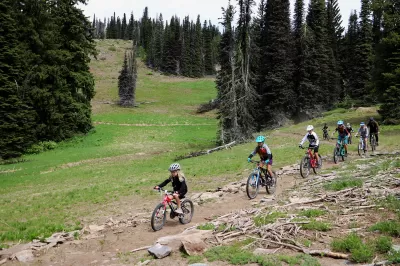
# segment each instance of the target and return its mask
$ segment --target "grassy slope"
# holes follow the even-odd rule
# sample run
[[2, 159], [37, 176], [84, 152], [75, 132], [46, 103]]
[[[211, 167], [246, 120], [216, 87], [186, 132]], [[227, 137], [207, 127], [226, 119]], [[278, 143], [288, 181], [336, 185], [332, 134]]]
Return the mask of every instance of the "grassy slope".
[[[124, 48], [129, 47], [131, 43], [122, 41], [102, 41], [97, 44], [102, 60], [93, 61], [91, 67], [96, 79], [96, 96], [93, 102], [93, 119], [96, 125], [95, 130], [87, 136], [82, 136], [60, 144], [57, 149], [36, 155], [25, 156], [26, 162], [13, 165], [2, 165], [0, 169], [0, 241], [24, 239], [30, 239], [64, 229], [69, 230], [80, 226], [79, 219], [101, 209], [105, 202], [113, 201], [122, 196], [134, 194], [144, 196], [150, 196], [150, 188], [168, 175], [166, 170], [176, 156], [214, 146], [217, 126], [214, 112], [200, 116], [194, 113], [198, 105], [215, 97], [216, 92], [213, 79], [191, 79], [162, 76], [147, 69], [140, 63], [136, 99], [140, 104], [138, 108], [121, 108], [108, 102], [117, 101], [117, 78], [123, 58]], [[250, 167], [246, 161], [247, 156], [254, 147], [254, 143], [249, 143], [205, 156], [180, 161], [188, 177], [191, 191], [212, 188], [243, 177], [241, 173]], [[322, 124], [327, 121], [332, 128], [335, 120], [342, 119], [355, 124], [377, 113], [373, 110], [364, 112], [338, 110], [327, 114], [322, 118], [272, 131], [262, 132], [268, 135], [268, 142], [274, 154], [275, 168], [297, 162], [304, 153], [295, 147], [303, 135], [306, 124], [312, 123], [317, 128], [322, 128]], [[400, 131], [399, 125], [382, 128], [382, 138], [380, 149], [400, 149], [397, 136]], [[321, 146], [321, 154], [330, 156], [332, 148], [331, 144]]]

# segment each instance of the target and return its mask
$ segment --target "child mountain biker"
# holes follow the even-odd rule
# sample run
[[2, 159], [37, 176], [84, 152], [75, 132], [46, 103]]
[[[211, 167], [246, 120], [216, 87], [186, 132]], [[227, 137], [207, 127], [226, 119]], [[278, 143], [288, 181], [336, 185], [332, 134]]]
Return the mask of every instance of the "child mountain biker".
[[270, 176], [273, 177], [272, 170], [273, 157], [271, 151], [268, 146], [264, 143], [266, 138], [263, 136], [259, 136], [255, 139], [258, 144], [254, 150], [248, 157], [248, 162], [251, 162], [251, 158], [257, 153], [260, 157], [261, 163], [261, 167], [265, 164], [267, 165], [267, 169]]
[[369, 126], [369, 134], [370, 132], [369, 139], [370, 144], [371, 142], [372, 134], [376, 135], [375, 136], [376, 141], [376, 145], [379, 146], [378, 141], [379, 126], [377, 122], [375, 121], [373, 117], [371, 117], [367, 125], [368, 128]]
[[[337, 123], [337, 127], [335, 130], [335, 132], [338, 132], [338, 140], [339, 142], [343, 140], [345, 151], [345, 155], [347, 158], [348, 150], [347, 146], [348, 142], [348, 139], [350, 135], [350, 134], [347, 130], [342, 120], [339, 120]], [[334, 134], [333, 132], [332, 136]]]
[[169, 170], [171, 174], [170, 175], [165, 181], [158, 185], [153, 188], [156, 189], [160, 189], [158, 188], [163, 187], [166, 185], [170, 182], [172, 182], [173, 190], [173, 195], [169, 195], [170, 200], [171, 199], [175, 198], [177, 205], [177, 209], [174, 211], [177, 213], [182, 214], [181, 204], [180, 200], [187, 192], [187, 187], [184, 174], [181, 172], [181, 168], [179, 163], [174, 163], [170, 165]]
[[368, 134], [369, 136], [368, 131], [368, 129], [365, 124], [366, 123], [362, 122], [360, 124], [360, 128], [359, 128], [357, 133], [354, 135], [357, 137], [359, 133], [363, 141], [364, 139], [365, 146], [365, 150], [367, 150], [367, 144]]
[[299, 144], [299, 148], [303, 148], [303, 144], [307, 139], [309, 142], [309, 148], [313, 148], [314, 150], [314, 157], [317, 161], [319, 165], [320, 163], [318, 155], [319, 143], [319, 139], [317, 135], [313, 130], [314, 130], [314, 127], [312, 125], [308, 125], [306, 129], [308, 131]]

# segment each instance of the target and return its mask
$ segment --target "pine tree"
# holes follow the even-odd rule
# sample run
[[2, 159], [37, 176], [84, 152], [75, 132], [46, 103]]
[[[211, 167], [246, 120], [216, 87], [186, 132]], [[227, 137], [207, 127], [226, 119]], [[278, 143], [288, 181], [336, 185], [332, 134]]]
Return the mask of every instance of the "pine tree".
[[203, 50], [203, 44], [202, 29], [200, 20], [200, 16], [198, 16], [197, 19], [195, 27], [194, 44], [194, 48], [192, 60], [193, 60], [192, 71], [193, 78], [194, 77], [202, 77], [204, 74]]
[[118, 78], [118, 86], [119, 104], [122, 106], [124, 106], [127, 99], [127, 93], [129, 85], [128, 68], [128, 60], [127, 53], [125, 50], [124, 60], [123, 64], [122, 69]]
[[295, 116], [296, 120], [304, 120], [313, 116], [311, 112], [314, 104], [313, 99], [308, 95], [314, 95], [318, 90], [316, 86], [309, 80], [309, 76], [306, 70], [313, 71], [309, 68], [315, 65], [312, 61], [312, 55], [308, 49], [313, 41], [313, 33], [309, 30], [304, 22], [305, 13], [303, 0], [296, 0], [294, 10], [294, 27], [293, 31], [294, 35], [294, 42], [295, 50], [293, 59], [295, 67], [293, 79], [294, 83], [294, 90], [297, 97], [296, 112]]
[[203, 39], [204, 62], [204, 71], [206, 75], [211, 75], [215, 74], [215, 70], [213, 57], [212, 52], [212, 26], [211, 24], [207, 24], [207, 21], [204, 21], [202, 33]]
[[28, 68], [33, 66], [27, 65], [27, 60], [25, 52], [27, 48], [26, 40], [20, 39], [19, 17], [18, 8], [14, 1], [10, 0], [4, 0], [0, 2], [0, 105], [0, 134], [2, 137], [0, 140], [0, 158], [7, 159], [20, 156], [26, 149], [36, 142], [36, 129], [35, 121], [37, 117], [32, 107], [28, 96], [27, 87], [23, 85], [26, 81], [25, 74]]
[[124, 12], [123, 18], [121, 24], [121, 37], [119, 38], [126, 40], [128, 39], [127, 32], [127, 22], [126, 15]]
[[366, 97], [369, 91], [369, 84], [371, 79], [372, 63], [372, 24], [370, 16], [371, 16], [371, 5], [370, 0], [362, 0], [360, 16], [360, 26], [359, 41], [356, 47], [357, 48], [355, 52], [357, 57], [355, 63], [355, 72], [356, 78], [354, 82], [352, 87], [351, 94], [352, 98], [362, 100]]
[[254, 0], [239, 0], [238, 3], [239, 10], [237, 28], [237, 33], [235, 45], [235, 61], [234, 78], [236, 84], [233, 86], [236, 91], [236, 99], [234, 99], [237, 109], [236, 118], [237, 128], [233, 128], [234, 140], [245, 140], [250, 138], [255, 129], [255, 107], [254, 103], [257, 100], [258, 96], [255, 89], [252, 85], [253, 73], [251, 73], [250, 62], [252, 60], [251, 49], [251, 41], [250, 37], [251, 27], [251, 21], [252, 7], [254, 4]]
[[265, 118], [259, 122], [262, 127], [274, 125], [279, 125], [292, 115], [292, 113], [295, 109], [295, 97], [292, 80], [293, 68], [291, 54], [291, 49], [293, 42], [291, 36], [291, 29], [289, 13], [289, 0], [268, 0], [266, 4], [266, 9], [264, 12], [264, 28], [262, 32], [262, 40], [263, 46], [261, 47], [262, 61], [262, 66], [261, 75], [263, 78], [260, 89], [262, 109], [260, 111]]
[[187, 15], [183, 21], [182, 30], [182, 50], [181, 65], [181, 74], [184, 76], [191, 77], [192, 75], [192, 67], [191, 46], [191, 24], [188, 16]]
[[330, 106], [337, 101], [340, 94], [337, 82], [337, 74], [334, 64], [333, 52], [329, 43], [327, 33], [327, 20], [326, 9], [324, 0], [311, 0], [309, 4], [308, 13], [306, 19], [308, 36], [307, 41], [308, 47], [306, 63], [307, 68], [306, 71], [308, 78], [318, 91], [313, 92], [315, 103], [313, 109], [314, 111], [319, 112], [320, 110]]
[[225, 144], [235, 139], [234, 128], [238, 127], [236, 116], [237, 112], [236, 100], [236, 93], [234, 89], [235, 82], [234, 69], [235, 71], [234, 62], [234, 32], [233, 27], [234, 7], [230, 3], [226, 9], [222, 8], [223, 18], [222, 25], [224, 29], [221, 39], [220, 46], [220, 51], [218, 61], [220, 68], [217, 74], [216, 82], [218, 95], [217, 99], [220, 103], [220, 107], [218, 112], [219, 128], [217, 139], [219, 144]]
[[358, 57], [356, 52], [359, 41], [359, 31], [358, 16], [355, 10], [350, 16], [347, 31], [344, 38], [342, 50], [344, 61], [343, 59], [342, 65], [344, 76], [343, 74], [344, 84], [344, 93], [343, 91], [344, 96], [351, 96], [352, 91], [358, 78], [356, 63]]
[[133, 12], [132, 12], [130, 17], [129, 22], [127, 26], [127, 30], [128, 36], [126, 37], [130, 40], [133, 40], [134, 26], [134, 19]]

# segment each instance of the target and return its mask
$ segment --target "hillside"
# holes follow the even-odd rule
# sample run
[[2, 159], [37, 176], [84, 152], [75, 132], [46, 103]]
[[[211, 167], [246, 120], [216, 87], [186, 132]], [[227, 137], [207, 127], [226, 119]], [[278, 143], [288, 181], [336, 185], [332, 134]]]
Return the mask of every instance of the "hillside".
[[[213, 78], [195, 79], [165, 76], [148, 69], [140, 62], [136, 100], [139, 105], [135, 109], [121, 108], [116, 105], [118, 75], [123, 59], [124, 49], [130, 47], [131, 42], [106, 40], [97, 42], [98, 60], [92, 60], [91, 70], [96, 80], [96, 95], [92, 103], [95, 129], [86, 136], [81, 136], [59, 144], [56, 149], [39, 154], [24, 156], [22, 163], [0, 166], [0, 247], [7, 247], [21, 240], [25, 242], [50, 236], [53, 232], [77, 230], [94, 224], [101, 225], [109, 223], [111, 217], [115, 221], [127, 220], [134, 221], [136, 226], [126, 227], [121, 230], [113, 226], [91, 239], [84, 237], [46, 252], [42, 251], [34, 263], [46, 265], [53, 262], [64, 264], [82, 264], [106, 265], [133, 264], [148, 258], [145, 251], [130, 255], [129, 250], [151, 244], [159, 237], [169, 234], [176, 234], [187, 228], [236, 210], [254, 206], [262, 209], [266, 205], [258, 205], [264, 194], [259, 195], [258, 200], [249, 201], [243, 192], [223, 194], [222, 199], [206, 200], [196, 207], [195, 215], [191, 224], [180, 226], [174, 221], [168, 220], [166, 227], [157, 233], [152, 232], [148, 222], [149, 214], [160, 199], [152, 190], [153, 186], [164, 180], [168, 174], [167, 168], [177, 157], [192, 152], [214, 147], [218, 123], [215, 112], [198, 115], [195, 111], [199, 105], [215, 98], [216, 92]], [[189, 181], [190, 196], [240, 181], [248, 176], [252, 166], [245, 160], [256, 144], [251, 139], [249, 143], [204, 156], [179, 161]], [[313, 124], [318, 134], [322, 134], [322, 125], [327, 122], [331, 130], [339, 118], [356, 125], [372, 116], [377, 117], [376, 108], [360, 108], [356, 110], [337, 109], [326, 113], [320, 118], [274, 130], [263, 132], [274, 155], [274, 170], [298, 163], [304, 152], [296, 147], [304, 135], [306, 124]], [[358, 175], [359, 165], [368, 165], [363, 171], [371, 172], [357, 186], [363, 188], [368, 181], [382, 171], [398, 179], [399, 159], [394, 157], [369, 157], [359, 162], [355, 145], [350, 146], [350, 157], [343, 163], [334, 166], [331, 156], [334, 141], [321, 144], [320, 152], [324, 157], [325, 175], [338, 172], [330, 177], [351, 178], [350, 170]], [[299, 189], [309, 186], [324, 185], [328, 180], [323, 175], [304, 181], [294, 169], [291, 173], [282, 173], [276, 196], [272, 198], [275, 204], [287, 202], [293, 195], [292, 188]], [[391, 152], [400, 150], [399, 138], [400, 126], [382, 126], [379, 151]], [[180, 261], [181, 265], [186, 265], [192, 259], [174, 255], [173, 259]], [[388, 217], [394, 219], [394, 210], [390, 209]], [[342, 232], [340, 226], [333, 236], [339, 236]], [[331, 222], [333, 217], [323, 217]], [[166, 263], [153, 261], [154, 265]], [[299, 192], [299, 198], [306, 198]], [[378, 220], [372, 219], [371, 224]]]

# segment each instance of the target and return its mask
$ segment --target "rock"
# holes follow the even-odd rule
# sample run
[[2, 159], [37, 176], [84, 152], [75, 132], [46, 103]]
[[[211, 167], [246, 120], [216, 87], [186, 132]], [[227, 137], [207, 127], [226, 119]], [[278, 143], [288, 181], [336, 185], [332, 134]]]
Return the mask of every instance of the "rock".
[[215, 199], [220, 197], [220, 194], [224, 194], [221, 192], [214, 193], [208, 192], [204, 192], [206, 193], [202, 193], [201, 197], [200, 195], [200, 200], [204, 201], [212, 199]]
[[4, 258], [6, 259], [0, 260], [0, 265], [5, 264], [8, 260], [8, 258]]
[[188, 239], [184, 239], [180, 242], [182, 242], [183, 248], [186, 253], [190, 256], [202, 254], [207, 248], [207, 246], [205, 242], [199, 239], [191, 239], [193, 240]]
[[17, 259], [18, 261], [23, 262], [29, 262], [34, 260], [34, 256], [32, 252], [32, 250], [25, 250], [18, 252], [12, 255], [12, 257]]
[[167, 246], [156, 243], [158, 244], [156, 244], [148, 249], [148, 252], [152, 255], [159, 259], [163, 258], [167, 256], [171, 253], [171, 248]]
[[273, 249], [270, 249], [258, 248], [254, 250], [253, 253], [253, 254], [258, 255], [268, 254], [272, 254], [277, 250]]
[[189, 230], [177, 235], [167, 236], [159, 238], [156, 242], [162, 245], [168, 245], [172, 250], [173, 251], [179, 251], [183, 244], [182, 245], [182, 240], [186, 240], [192, 242], [199, 240], [203, 241], [208, 238], [212, 237], [212, 230], [204, 230], [192, 229], [194, 230]]
[[24, 244], [16, 245], [8, 249], [0, 250], [0, 257], [4, 256], [7, 257], [11, 256], [11, 255], [27, 249], [29, 249], [31, 248], [31, 244], [29, 242], [28, 244]]
[[89, 225], [89, 231], [92, 232], [97, 232], [101, 231], [105, 229], [105, 225], [99, 225], [101, 226], [95, 225]]

